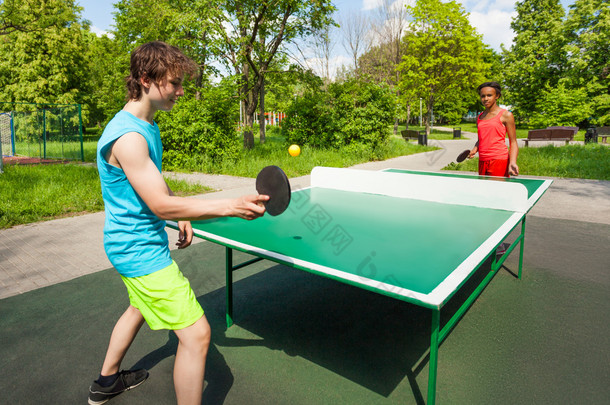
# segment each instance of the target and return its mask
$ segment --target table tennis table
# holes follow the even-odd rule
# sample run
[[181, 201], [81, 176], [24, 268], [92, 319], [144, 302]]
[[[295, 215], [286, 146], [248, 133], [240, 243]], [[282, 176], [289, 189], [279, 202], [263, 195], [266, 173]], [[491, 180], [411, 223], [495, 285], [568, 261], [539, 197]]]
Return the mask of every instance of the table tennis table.
[[[221, 218], [193, 222], [195, 235], [226, 247], [226, 310], [227, 328], [233, 324], [233, 272], [257, 261], [265, 259], [326, 277], [429, 309], [432, 313], [429, 356], [427, 404], [435, 404], [438, 354], [440, 344], [496, 274], [509, 254], [519, 245], [518, 278], [522, 271], [526, 214], [542, 196], [553, 181], [544, 179], [512, 178], [508, 179], [473, 175], [392, 169], [379, 171], [317, 167], [312, 170], [310, 187], [292, 191], [290, 204], [286, 212], [276, 217], [266, 215], [251, 222], [236, 218]], [[441, 329], [441, 309], [491, 256], [491, 270]], [[521, 228], [519, 235], [500, 258], [496, 256], [496, 249], [519, 224]], [[233, 264], [233, 250], [247, 253], [255, 257], [240, 264]]]

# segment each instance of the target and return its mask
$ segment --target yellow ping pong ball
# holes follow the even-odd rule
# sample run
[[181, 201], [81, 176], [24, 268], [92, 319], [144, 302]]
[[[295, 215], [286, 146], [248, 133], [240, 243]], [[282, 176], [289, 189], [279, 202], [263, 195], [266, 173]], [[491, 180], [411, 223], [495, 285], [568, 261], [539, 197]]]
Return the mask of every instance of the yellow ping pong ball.
[[300, 148], [298, 145], [294, 144], [290, 146], [288, 150], [289, 154], [294, 157], [298, 156], [300, 153]]

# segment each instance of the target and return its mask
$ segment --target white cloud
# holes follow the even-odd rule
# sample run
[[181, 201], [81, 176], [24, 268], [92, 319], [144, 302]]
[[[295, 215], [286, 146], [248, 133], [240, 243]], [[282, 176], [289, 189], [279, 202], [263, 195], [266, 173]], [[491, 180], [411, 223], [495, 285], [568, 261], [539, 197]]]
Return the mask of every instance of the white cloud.
[[103, 30], [93, 25], [90, 26], [90, 31], [96, 35], [96, 36], [101, 37], [105, 35], [109, 37], [110, 38], [114, 38], [114, 35], [111, 33], [105, 30]]
[[476, 12], [471, 12], [469, 20], [472, 25], [476, 28], [479, 33], [483, 35], [483, 41], [497, 51], [500, 51], [500, 44], [504, 44], [505, 48], [510, 48], [514, 35], [514, 34], [510, 26], [512, 18], [516, 16], [516, 11], [507, 11], [491, 10], [486, 13]]
[[362, 10], [372, 10], [377, 8], [382, 4], [383, 0], [363, 0], [362, 3]]
[[[362, 10], [367, 11], [376, 9], [382, 6], [386, 0], [362, 0]], [[408, 5], [413, 5], [415, 2], [415, 0], [393, 0], [395, 1], [390, 0], [390, 7], [394, 12], [398, 8], [406, 7], [404, 6]]]

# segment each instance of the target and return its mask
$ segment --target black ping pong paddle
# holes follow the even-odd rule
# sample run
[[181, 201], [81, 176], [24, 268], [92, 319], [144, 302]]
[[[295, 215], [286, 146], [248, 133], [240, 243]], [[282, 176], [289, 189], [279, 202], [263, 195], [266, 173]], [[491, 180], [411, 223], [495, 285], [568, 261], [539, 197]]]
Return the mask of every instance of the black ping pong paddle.
[[459, 154], [456, 159], [457, 162], [459, 163], [463, 161], [469, 156], [470, 152], [470, 150], [465, 150]]
[[256, 189], [259, 194], [263, 195], [267, 195], [271, 198], [265, 203], [266, 210], [270, 215], [275, 216], [279, 215], [284, 212], [290, 203], [291, 195], [291, 190], [289, 181], [282, 169], [277, 166], [267, 166], [260, 171], [256, 179]]

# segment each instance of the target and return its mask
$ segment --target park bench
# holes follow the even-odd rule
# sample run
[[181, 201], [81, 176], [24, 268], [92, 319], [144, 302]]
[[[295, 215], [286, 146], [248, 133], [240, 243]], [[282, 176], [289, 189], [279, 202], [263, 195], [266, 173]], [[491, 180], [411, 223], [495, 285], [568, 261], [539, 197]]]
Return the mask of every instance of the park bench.
[[525, 147], [527, 147], [530, 141], [565, 141], [566, 145], [575, 138], [574, 137], [578, 130], [578, 127], [549, 127], [545, 129], [537, 129], [528, 131], [528, 137], [524, 141]]
[[401, 133], [402, 137], [407, 141], [414, 140], [418, 141], [418, 144], [423, 145], [427, 145], [427, 137], [425, 131], [407, 130], [402, 130]]
[[598, 138], [602, 138], [602, 143], [607, 143], [607, 139], [610, 135], [610, 126], [605, 126], [603, 127], [599, 127], [596, 129], [597, 135]]
[[407, 141], [412, 140], [418, 140], [419, 132], [415, 130], [402, 130], [401, 133], [402, 137]]

